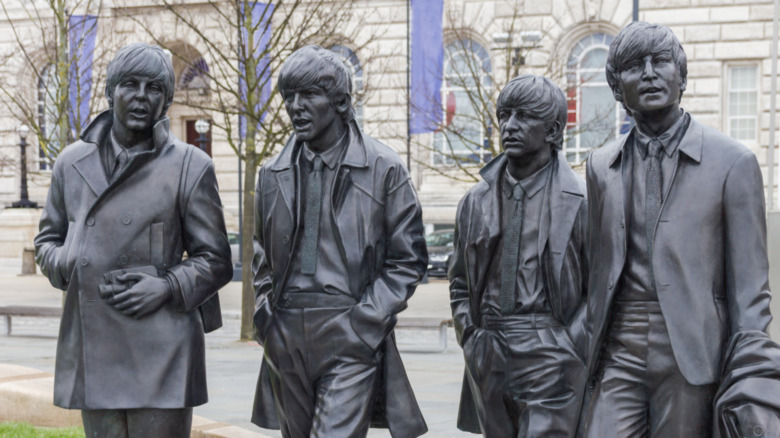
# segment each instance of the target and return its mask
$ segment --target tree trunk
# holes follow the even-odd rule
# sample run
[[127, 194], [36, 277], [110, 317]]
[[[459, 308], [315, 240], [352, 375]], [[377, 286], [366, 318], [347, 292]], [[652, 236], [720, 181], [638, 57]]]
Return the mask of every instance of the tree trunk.
[[244, 179], [242, 201], [243, 205], [242, 222], [242, 252], [241, 256], [242, 270], [242, 295], [240, 340], [253, 340], [253, 322], [255, 295], [253, 284], [253, 277], [252, 262], [254, 255], [253, 237], [255, 226], [255, 218], [254, 203], [256, 174], [258, 169], [256, 153], [250, 153], [247, 149], [244, 172]]

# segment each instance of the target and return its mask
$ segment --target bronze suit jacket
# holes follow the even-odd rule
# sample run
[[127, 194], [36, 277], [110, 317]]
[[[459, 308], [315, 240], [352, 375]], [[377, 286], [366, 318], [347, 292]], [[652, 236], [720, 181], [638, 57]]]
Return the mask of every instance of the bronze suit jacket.
[[[389, 427], [393, 436], [414, 437], [427, 430], [396, 347], [393, 332], [397, 314], [402, 311], [424, 274], [427, 266], [427, 252], [422, 221], [422, 211], [405, 166], [396, 153], [385, 145], [361, 133], [354, 121], [349, 126], [349, 142], [345, 154], [337, 168], [331, 196], [334, 229], [339, 243], [340, 256], [348, 269], [350, 290], [357, 303], [351, 311], [351, 324], [358, 336], [371, 347], [384, 349], [383, 370], [372, 421], [373, 427]], [[264, 342], [265, 332], [273, 317], [274, 304], [284, 291], [295, 241], [304, 235], [297, 227], [301, 198], [295, 188], [300, 185], [296, 170], [297, 158], [302, 145], [293, 135], [281, 152], [260, 169], [256, 189], [255, 207], [256, 211], [254, 277], [256, 300], [254, 319], [258, 342]], [[262, 364], [252, 421], [261, 427], [279, 428], [266, 364]]]
[[[113, 114], [104, 111], [87, 127], [80, 140], [64, 148], [55, 162], [48, 197], [40, 222], [40, 231], [35, 240], [37, 262], [53, 286], [66, 291], [59, 337], [55, 370], [54, 404], [71, 409], [178, 408], [200, 405], [207, 401], [205, 361], [204, 328], [221, 324], [217, 291], [229, 281], [232, 275], [230, 252], [213, 164], [205, 153], [176, 139], [169, 131], [169, 121], [166, 117], [154, 125], [154, 149], [136, 155], [113, 182], [108, 181], [98, 152], [111, 128]], [[118, 269], [147, 268], [172, 280], [174, 298], [155, 312], [140, 319], [125, 316], [99, 297], [99, 286], [105, 282], [104, 274]], [[185, 250], [189, 258], [181, 260]]]
[[[767, 247], [763, 182], [759, 166], [754, 154], [738, 142], [692, 119], [678, 147], [675, 169], [669, 187], [664, 187], [663, 205], [656, 225], [652, 261], [660, 306], [666, 322], [675, 358], [683, 376], [693, 385], [709, 384], [718, 380], [724, 349], [729, 336], [747, 330], [766, 331], [770, 321]], [[595, 372], [600, 347], [609, 326], [613, 298], [626, 260], [628, 194], [626, 189], [629, 178], [644, 178], [644, 175], [631, 175], [623, 156], [624, 148], [633, 144], [629, 134], [591, 153], [587, 169], [591, 269], [589, 282], [588, 321], [591, 338], [589, 353], [589, 376]]]
[[[563, 154], [559, 152], [552, 158], [552, 173], [541, 220], [538, 246], [548, 301], [554, 316], [566, 325], [573, 345], [583, 361], [588, 342], [584, 325], [588, 265], [587, 254], [587, 202], [585, 195], [584, 181], [569, 167]], [[479, 309], [491, 264], [500, 262], [501, 216], [500, 203], [501, 191], [499, 174], [504, 171], [507, 159], [502, 153], [480, 171], [484, 180], [475, 185], [462, 199], [458, 208], [453, 256], [449, 267], [450, 293], [455, 330], [461, 346], [479, 322]], [[480, 433], [470, 387], [464, 374], [458, 423], [460, 429]]]

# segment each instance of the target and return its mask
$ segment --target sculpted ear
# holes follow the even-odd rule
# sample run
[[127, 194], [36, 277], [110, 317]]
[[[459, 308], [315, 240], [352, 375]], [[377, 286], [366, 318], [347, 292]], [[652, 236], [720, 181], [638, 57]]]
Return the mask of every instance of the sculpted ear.
[[351, 95], [348, 93], [343, 93], [334, 103], [335, 108], [339, 114], [345, 114], [349, 109], [351, 101]]
[[562, 132], [563, 127], [558, 120], [552, 123], [548, 126], [546, 130], [545, 141], [548, 144], [556, 144]]

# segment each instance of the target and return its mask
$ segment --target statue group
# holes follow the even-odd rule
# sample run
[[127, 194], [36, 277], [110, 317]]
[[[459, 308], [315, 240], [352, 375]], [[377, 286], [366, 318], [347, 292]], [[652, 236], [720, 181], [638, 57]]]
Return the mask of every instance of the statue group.
[[[679, 106], [687, 84], [686, 53], [669, 28], [660, 25], [634, 21], [617, 34], [609, 50], [605, 75], [616, 99], [636, 123], [628, 134], [592, 152], [587, 162], [587, 183], [571, 169], [561, 151], [567, 116], [566, 95], [549, 79], [528, 74], [512, 79], [500, 93], [496, 107], [503, 152], [481, 170], [483, 180], [470, 189], [458, 205], [453, 256], [449, 268], [450, 296], [456, 334], [464, 353], [465, 369], [457, 427], [489, 437], [729, 437], [780, 436], [780, 349], [766, 334], [770, 319], [765, 211], [761, 170], [754, 154], [734, 140], [700, 123]], [[106, 93], [110, 109], [96, 117], [77, 142], [64, 149], [53, 168], [51, 186], [35, 242], [37, 262], [54, 287], [67, 290], [57, 350], [54, 403], [64, 408], [81, 409], [87, 437], [189, 437], [193, 407], [206, 402], [204, 333], [222, 326], [217, 292], [231, 277], [230, 253], [213, 165], [206, 154], [173, 138], [165, 112], [173, 100], [174, 76], [170, 60], [159, 47], [139, 43], [122, 48], [108, 67]], [[264, 428], [279, 429], [284, 437], [362, 437], [370, 427], [386, 427], [393, 437], [416, 437], [428, 431], [394, 342], [394, 324], [428, 267], [422, 211], [405, 165], [390, 148], [361, 132], [353, 117], [350, 72], [333, 52], [309, 45], [291, 54], [281, 68], [277, 85], [295, 132], [279, 153], [260, 168], [255, 194], [254, 269], [256, 339], [264, 348], [251, 421]]]

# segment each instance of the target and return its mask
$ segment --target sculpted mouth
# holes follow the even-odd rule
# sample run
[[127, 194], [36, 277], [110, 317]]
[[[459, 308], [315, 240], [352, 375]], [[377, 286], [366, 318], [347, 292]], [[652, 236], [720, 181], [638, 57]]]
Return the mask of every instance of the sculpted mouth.
[[293, 124], [296, 129], [301, 129], [307, 127], [311, 124], [311, 121], [307, 119], [293, 119]]
[[657, 87], [648, 87], [650, 88], [646, 88], [641, 91], [641, 94], [650, 94], [657, 93], [662, 91], [662, 89]]
[[142, 108], [134, 108], [136, 109], [131, 109], [129, 112], [134, 115], [137, 116], [142, 116], [140, 117], [146, 116], [149, 112], [146, 110]]

